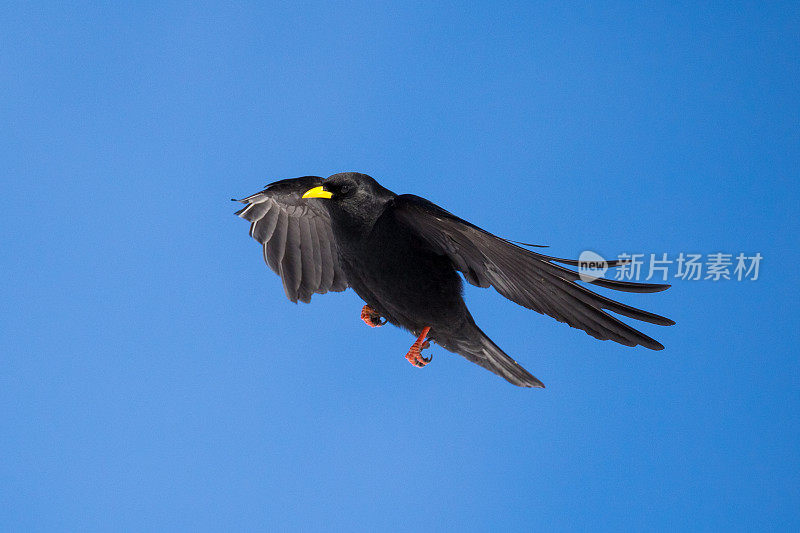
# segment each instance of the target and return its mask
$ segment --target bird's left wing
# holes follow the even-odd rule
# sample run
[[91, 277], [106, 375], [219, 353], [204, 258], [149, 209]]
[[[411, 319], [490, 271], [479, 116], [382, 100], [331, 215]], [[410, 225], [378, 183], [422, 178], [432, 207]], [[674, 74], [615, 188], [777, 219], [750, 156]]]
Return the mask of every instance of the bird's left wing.
[[314, 176], [282, 180], [268, 185], [263, 191], [238, 201], [247, 205], [235, 214], [251, 222], [250, 235], [263, 245], [264, 259], [271, 269], [281, 277], [286, 295], [293, 303], [298, 300], [308, 303], [312, 294], [346, 290], [348, 284], [340, 264], [328, 212], [314, 199], [302, 199], [302, 195], [310, 189], [323, 184], [323, 178]]
[[[661, 325], [673, 325], [673, 321], [665, 317], [626, 305], [591, 291], [576, 283], [580, 274], [555, 263], [577, 265], [577, 261], [548, 256], [524, 249], [459, 218], [425, 199], [412, 195], [401, 195], [396, 198], [393, 213], [397, 220], [411, 229], [433, 250], [448, 257], [469, 283], [482, 287], [492, 286], [505, 297], [525, 307], [550, 316], [603, 340], [610, 339], [628, 346], [642, 345], [655, 350], [664, 349], [660, 343], [609, 314], [606, 309], [634, 319]], [[670, 285], [637, 283], [599, 278], [588, 283], [626, 292], [657, 292], [667, 289]], [[620, 261], [610, 261], [607, 266], [617, 266]]]

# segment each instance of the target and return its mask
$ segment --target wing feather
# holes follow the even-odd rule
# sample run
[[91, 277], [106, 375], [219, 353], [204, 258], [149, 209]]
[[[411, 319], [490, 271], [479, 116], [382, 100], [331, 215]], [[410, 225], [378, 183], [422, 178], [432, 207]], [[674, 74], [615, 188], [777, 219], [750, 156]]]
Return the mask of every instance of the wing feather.
[[[335, 251], [331, 247], [332, 235], [330, 238], [326, 232], [326, 227], [322, 224], [320, 220], [315, 220], [314, 225], [317, 236], [319, 240], [319, 247], [321, 258], [320, 262], [322, 275], [319, 287], [320, 290], [333, 290], [334, 272], [334, 264], [338, 264], [335, 255]], [[328, 231], [331, 229], [328, 227]]]
[[[665, 317], [629, 306], [594, 292], [576, 283], [580, 278], [578, 273], [556, 263], [577, 265], [577, 261], [539, 254], [496, 236], [455, 216], [426, 200], [412, 195], [403, 195], [396, 198], [394, 212], [398, 221], [410, 227], [432, 248], [449, 257], [468, 282], [479, 287], [493, 286], [503, 296], [525, 307], [550, 316], [573, 327], [578, 328], [599, 339], [610, 340], [629, 346], [641, 345], [654, 350], [664, 349], [660, 343], [609, 314], [606, 310], [634, 319], [661, 325], [673, 325], [673, 321]], [[669, 285], [624, 282], [599, 278], [591, 283], [599, 286], [629, 292], [654, 292], [665, 290]], [[609, 266], [620, 265], [621, 261], [612, 261]]]
[[297, 219], [289, 215], [287, 226], [286, 248], [281, 263], [281, 275], [287, 296], [293, 301], [297, 301], [297, 290], [301, 281], [302, 269], [300, 259], [300, 237], [299, 224]]
[[299, 299], [304, 302], [308, 303], [314, 291], [312, 287], [315, 279], [313, 244], [309, 222], [307, 218], [300, 216], [297, 220], [300, 232], [300, 250], [301, 276], [299, 290]]
[[[322, 249], [316, 229], [316, 223], [312, 220], [308, 222], [311, 239], [311, 248], [313, 256], [312, 261], [312, 265], [314, 269], [314, 274], [313, 278], [310, 282], [311, 293], [319, 291], [322, 283], [322, 272], [323, 268], [322, 259]], [[324, 293], [328, 291], [323, 289]]]
[[323, 178], [312, 176], [305, 177], [283, 180], [270, 184], [262, 191], [238, 201], [246, 205], [236, 215], [251, 222], [250, 235], [262, 244], [265, 261], [272, 270], [281, 277], [286, 295], [292, 301], [310, 302], [312, 294], [346, 290], [348, 284], [340, 263], [328, 213], [315, 199], [304, 200], [301, 195], [311, 188], [322, 184]]
[[288, 228], [288, 214], [281, 211], [278, 215], [278, 219], [274, 234], [274, 238], [265, 243], [265, 251], [268, 264], [274, 272], [282, 276], [281, 268], [280, 266], [282, 262], [286, 247]]

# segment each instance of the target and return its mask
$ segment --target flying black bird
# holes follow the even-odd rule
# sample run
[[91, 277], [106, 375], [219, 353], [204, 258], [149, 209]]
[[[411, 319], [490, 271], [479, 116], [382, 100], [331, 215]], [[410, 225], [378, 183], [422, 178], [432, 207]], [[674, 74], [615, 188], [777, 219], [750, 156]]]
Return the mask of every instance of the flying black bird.
[[[372, 328], [389, 322], [418, 336], [405, 358], [419, 368], [431, 361], [420, 354], [432, 341], [524, 388], [545, 386], [500, 349], [476, 325], [463, 300], [461, 274], [469, 283], [481, 287], [493, 286], [500, 294], [516, 303], [580, 329], [601, 340], [612, 340], [628, 346], [640, 345], [655, 350], [664, 349], [660, 343], [608, 314], [605, 310], [653, 324], [672, 325], [673, 320], [611, 300], [575, 283], [580, 274], [556, 263], [578, 266], [578, 261], [538, 254], [487, 232], [420, 197], [408, 194], [396, 195], [365, 174], [347, 172], [325, 178], [309, 176], [283, 180], [268, 185], [263, 191], [238, 201], [248, 205], [235, 214], [251, 222], [250, 235], [263, 245], [264, 261], [281, 277], [286, 295], [292, 301], [309, 302], [312, 294], [351, 288], [366, 302], [360, 317]], [[589, 283], [626, 292], [659, 292], [670, 285], [625, 282], [600, 278]], [[611, 267], [621, 262], [608, 262]]]

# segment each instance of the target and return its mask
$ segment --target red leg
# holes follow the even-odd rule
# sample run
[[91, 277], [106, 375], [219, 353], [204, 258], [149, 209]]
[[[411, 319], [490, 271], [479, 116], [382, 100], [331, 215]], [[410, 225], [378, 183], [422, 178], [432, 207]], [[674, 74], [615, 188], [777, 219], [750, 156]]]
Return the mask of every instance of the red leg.
[[381, 321], [381, 316], [373, 309], [368, 305], [364, 305], [361, 312], [361, 319], [370, 327], [379, 327], [385, 324], [387, 321]]
[[417, 339], [411, 347], [405, 357], [414, 366], [421, 368], [427, 365], [431, 360], [431, 358], [426, 358], [421, 355], [421, 350], [428, 348], [430, 344], [426, 337], [431, 327], [425, 327]]

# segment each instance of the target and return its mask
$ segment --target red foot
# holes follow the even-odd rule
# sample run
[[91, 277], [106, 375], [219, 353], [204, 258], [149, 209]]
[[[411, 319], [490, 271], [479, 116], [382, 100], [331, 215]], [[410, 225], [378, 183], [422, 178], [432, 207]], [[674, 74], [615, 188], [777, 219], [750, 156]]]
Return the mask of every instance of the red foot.
[[385, 320], [381, 321], [381, 316], [373, 309], [368, 305], [364, 305], [361, 312], [361, 319], [370, 327], [379, 327], [385, 324], [387, 322]]
[[430, 344], [426, 337], [431, 327], [425, 327], [422, 332], [409, 350], [405, 357], [414, 366], [421, 368], [430, 363], [432, 358], [426, 358], [421, 355], [421, 350], [428, 348]]

